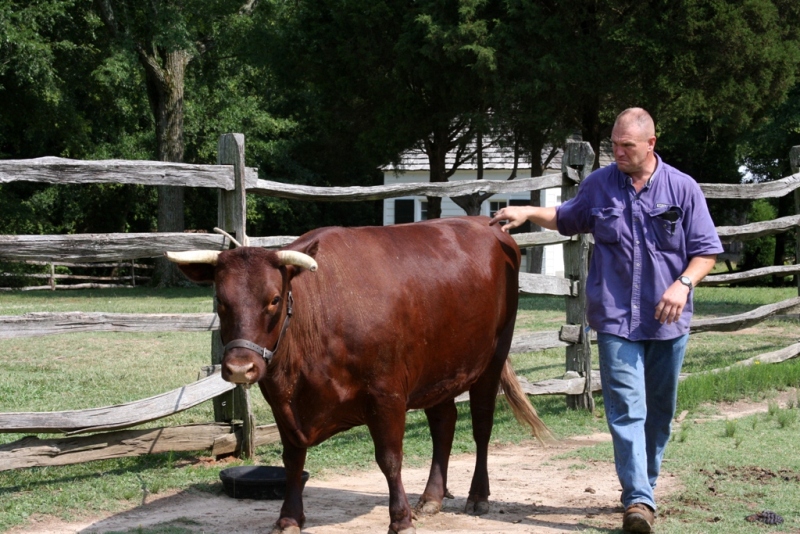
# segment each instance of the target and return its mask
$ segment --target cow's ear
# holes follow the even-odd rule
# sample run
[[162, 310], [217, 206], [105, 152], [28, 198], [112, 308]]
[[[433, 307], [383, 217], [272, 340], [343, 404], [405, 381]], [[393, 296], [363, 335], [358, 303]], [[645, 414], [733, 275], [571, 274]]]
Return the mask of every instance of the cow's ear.
[[316, 238], [314, 241], [307, 246], [305, 250], [301, 251], [313, 258], [315, 258], [316, 255], [319, 249], [319, 242]]
[[208, 263], [189, 263], [187, 264], [177, 264], [178, 267], [183, 274], [190, 280], [196, 283], [212, 283], [214, 280], [214, 274], [215, 266]]

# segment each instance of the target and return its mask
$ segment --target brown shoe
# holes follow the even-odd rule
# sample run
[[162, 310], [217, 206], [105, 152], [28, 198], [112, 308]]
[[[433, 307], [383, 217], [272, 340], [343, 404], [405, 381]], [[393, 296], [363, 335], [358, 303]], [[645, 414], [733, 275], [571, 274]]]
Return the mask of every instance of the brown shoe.
[[652, 532], [652, 528], [654, 521], [654, 512], [649, 506], [643, 503], [636, 503], [627, 507], [623, 516], [623, 530], [627, 532], [647, 534]]

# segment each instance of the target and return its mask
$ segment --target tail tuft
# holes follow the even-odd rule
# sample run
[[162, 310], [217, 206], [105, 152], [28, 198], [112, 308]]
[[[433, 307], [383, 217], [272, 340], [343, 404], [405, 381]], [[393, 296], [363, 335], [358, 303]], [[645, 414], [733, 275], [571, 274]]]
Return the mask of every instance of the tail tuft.
[[519, 383], [509, 360], [506, 360], [501, 376], [501, 383], [506, 399], [511, 407], [516, 418], [521, 424], [530, 426], [533, 434], [542, 444], [556, 441], [555, 437], [546, 425], [539, 417], [535, 409], [522, 389]]

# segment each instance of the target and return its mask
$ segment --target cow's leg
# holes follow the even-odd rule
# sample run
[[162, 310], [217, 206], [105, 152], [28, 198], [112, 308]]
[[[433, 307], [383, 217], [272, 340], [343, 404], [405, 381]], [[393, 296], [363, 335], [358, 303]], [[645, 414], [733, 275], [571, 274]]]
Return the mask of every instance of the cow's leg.
[[287, 440], [283, 440], [283, 460], [286, 473], [286, 491], [279, 518], [271, 534], [300, 534], [305, 518], [303, 507], [302, 493], [303, 489], [302, 476], [303, 469], [306, 458], [307, 449], [294, 446]]
[[421, 515], [435, 514], [441, 510], [443, 498], [447, 495], [447, 476], [448, 466], [457, 418], [457, 410], [453, 399], [425, 410], [433, 442], [433, 454], [429, 477], [426, 487], [414, 511]]
[[498, 391], [502, 364], [498, 367], [495, 361], [470, 389], [470, 407], [473, 431], [473, 436], [476, 446], [476, 460], [475, 469], [465, 509], [466, 513], [480, 515], [489, 511], [488, 498], [490, 494], [487, 462], [488, 458], [488, 447], [492, 430], [496, 398]]
[[390, 403], [378, 402], [366, 409], [370, 415], [367, 420], [367, 425], [374, 443], [376, 460], [388, 483], [390, 498], [389, 508], [390, 516], [389, 534], [414, 534], [416, 531], [412, 521], [411, 509], [402, 483], [401, 472], [403, 456], [402, 450], [406, 416], [405, 405], [394, 400]]

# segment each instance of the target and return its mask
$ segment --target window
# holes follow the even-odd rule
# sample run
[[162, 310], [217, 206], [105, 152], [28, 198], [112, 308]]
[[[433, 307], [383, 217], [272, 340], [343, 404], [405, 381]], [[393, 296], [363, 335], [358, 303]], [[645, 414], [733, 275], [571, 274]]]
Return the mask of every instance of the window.
[[424, 220], [423, 221], [428, 219], [428, 202], [426, 201], [420, 201], [420, 220]]
[[508, 205], [508, 202], [504, 200], [500, 201], [490, 201], [490, 212], [489, 216], [494, 218], [495, 213]]
[[412, 199], [395, 199], [394, 204], [395, 211], [394, 222], [396, 224], [415, 222], [414, 215], [415, 201]]

